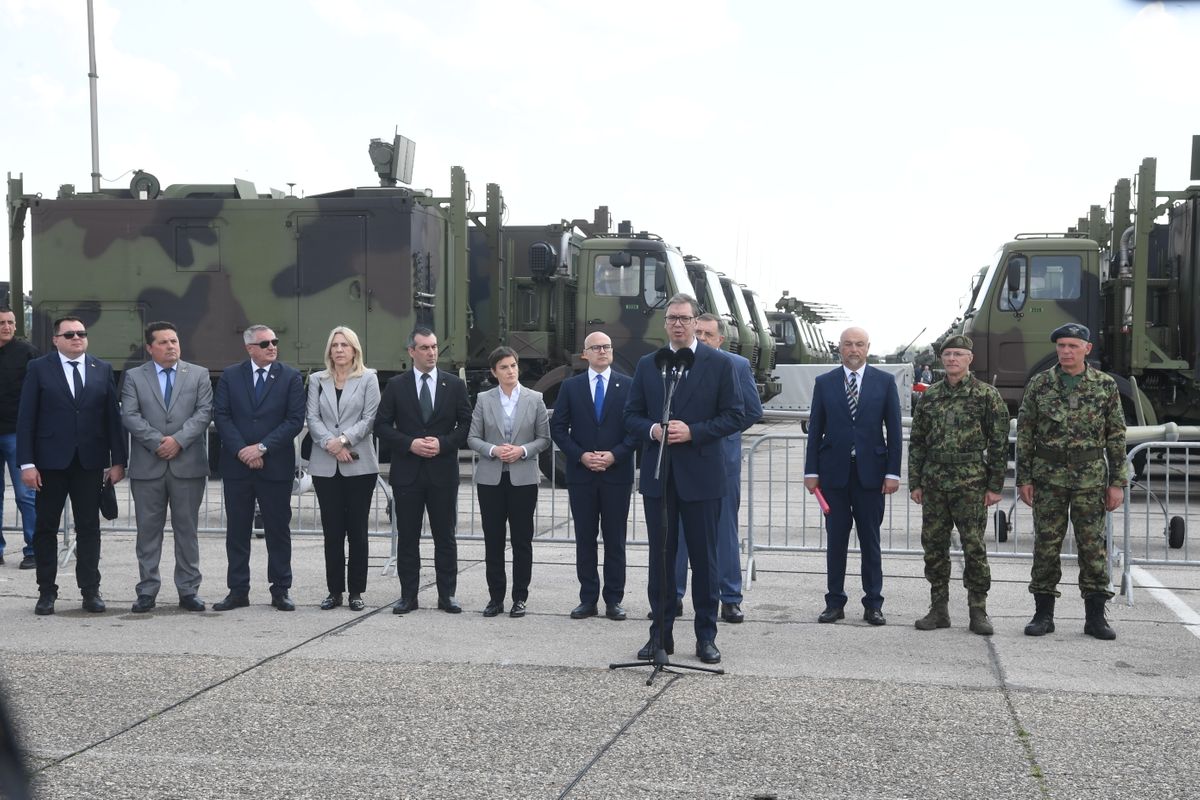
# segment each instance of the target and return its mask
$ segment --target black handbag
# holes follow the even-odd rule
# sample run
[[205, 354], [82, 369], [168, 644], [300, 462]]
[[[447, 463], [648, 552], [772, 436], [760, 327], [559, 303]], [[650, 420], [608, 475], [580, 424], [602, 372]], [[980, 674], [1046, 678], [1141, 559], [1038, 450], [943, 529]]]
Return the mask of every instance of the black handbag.
[[99, 493], [99, 509], [102, 516], [107, 520], [115, 520], [119, 515], [118, 503], [113, 483], [110, 480], [106, 479], [102, 481]]

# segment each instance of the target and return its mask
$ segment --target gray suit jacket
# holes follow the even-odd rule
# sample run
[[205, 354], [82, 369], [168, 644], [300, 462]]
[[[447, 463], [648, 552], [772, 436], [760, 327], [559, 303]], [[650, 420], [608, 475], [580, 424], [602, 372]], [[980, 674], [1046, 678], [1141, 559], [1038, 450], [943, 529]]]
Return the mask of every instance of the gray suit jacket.
[[[508, 466], [511, 485], [537, 485], [540, 481], [538, 455], [550, 446], [551, 442], [547, 411], [541, 394], [526, 387], [521, 387], [513, 423], [513, 435], [507, 443], [523, 445], [527, 452], [526, 457]], [[476, 484], [495, 485], [500, 483], [504, 465], [500, 459], [488, 454], [493, 447], [506, 442], [502, 431], [504, 414], [500, 400], [500, 388], [496, 387], [478, 395], [476, 401], [467, 442], [469, 447], [479, 455], [475, 473]]]
[[[203, 367], [180, 360], [176, 365], [170, 409], [165, 407], [154, 361], [149, 361], [126, 372], [121, 393], [121, 420], [133, 439], [129, 455], [128, 475], [132, 479], [155, 479], [163, 477], [168, 469], [178, 478], [208, 477], [209, 471], [208, 448], [208, 431], [213, 409], [213, 392], [209, 371]], [[168, 434], [183, 448], [175, 458], [166, 461], [154, 453]]]
[[[380, 403], [380, 388], [376, 370], [367, 368], [362, 376], [349, 378], [346, 383], [339, 403], [333, 376], [326, 369], [312, 374], [309, 379], [306, 412], [308, 429], [313, 441], [312, 454], [309, 463], [309, 474], [319, 477], [332, 477], [337, 473], [348, 476], [379, 473], [379, 464], [372, 438], [373, 427]], [[325, 448], [326, 443], [342, 435], [346, 436], [350, 443], [351, 452], [358, 456], [352, 462], [340, 463]]]

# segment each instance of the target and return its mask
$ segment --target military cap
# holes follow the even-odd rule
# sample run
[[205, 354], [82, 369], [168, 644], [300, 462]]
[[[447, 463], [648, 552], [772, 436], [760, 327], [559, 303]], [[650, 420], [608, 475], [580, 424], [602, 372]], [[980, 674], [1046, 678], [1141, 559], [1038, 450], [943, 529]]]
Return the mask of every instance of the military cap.
[[963, 349], [973, 352], [973, 341], [968, 337], [964, 335], [958, 334], [946, 338], [940, 345], [938, 349], [939, 354], [946, 349], [950, 348]]
[[1090, 341], [1090, 330], [1084, 325], [1077, 323], [1068, 323], [1057, 328], [1051, 333], [1050, 338], [1051, 342], [1056, 342], [1061, 338], [1076, 338], [1085, 341]]

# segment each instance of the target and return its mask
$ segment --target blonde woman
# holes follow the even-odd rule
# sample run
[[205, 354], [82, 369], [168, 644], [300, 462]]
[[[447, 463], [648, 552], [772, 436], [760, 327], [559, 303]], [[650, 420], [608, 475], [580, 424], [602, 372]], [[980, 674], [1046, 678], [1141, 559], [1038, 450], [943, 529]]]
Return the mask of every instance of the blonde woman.
[[[365, 367], [360, 340], [351, 328], [340, 326], [331, 330], [325, 352], [326, 369], [312, 374], [308, 383], [307, 422], [313, 445], [309, 467], [318, 499], [323, 532], [328, 595], [319, 606], [323, 611], [342, 606], [342, 592], [349, 591], [348, 604], [351, 610], [360, 611], [365, 607], [361, 595], [366, 589], [368, 562], [367, 528], [372, 495], [380, 469], [371, 436], [380, 401], [380, 390], [376, 371]], [[349, 544], [348, 564], [345, 552], [347, 539]]]

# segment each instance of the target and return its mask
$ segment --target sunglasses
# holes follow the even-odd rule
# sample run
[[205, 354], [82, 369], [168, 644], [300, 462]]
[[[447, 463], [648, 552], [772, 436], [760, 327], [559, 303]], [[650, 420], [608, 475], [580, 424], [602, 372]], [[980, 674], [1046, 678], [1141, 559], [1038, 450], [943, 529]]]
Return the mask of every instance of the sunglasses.
[[278, 347], [280, 339], [275, 338], [274, 339], [266, 340], [255, 343], [259, 348], [265, 350], [273, 346]]
[[68, 339], [73, 339], [77, 337], [82, 338], [86, 338], [87, 334], [86, 330], [80, 330], [76, 331], [68, 331], [55, 335]]

